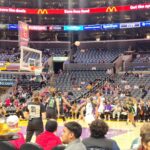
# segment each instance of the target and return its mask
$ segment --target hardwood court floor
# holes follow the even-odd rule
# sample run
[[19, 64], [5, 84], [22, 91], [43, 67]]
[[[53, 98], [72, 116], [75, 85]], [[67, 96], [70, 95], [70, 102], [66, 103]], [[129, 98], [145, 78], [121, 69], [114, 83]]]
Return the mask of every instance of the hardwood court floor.
[[[107, 137], [115, 140], [118, 144], [121, 150], [130, 150], [130, 147], [132, 142], [135, 138], [139, 137], [140, 129], [143, 123], [136, 123], [136, 127], [133, 127], [133, 126], [130, 122], [127, 126], [126, 122], [116, 121], [105, 121], [108, 123], [109, 127], [109, 133], [108, 131]], [[88, 137], [90, 135], [89, 131], [88, 126], [84, 121], [79, 121], [78, 119], [78, 122], [82, 125], [83, 129], [82, 138]], [[20, 121], [21, 133], [22, 131], [24, 135], [26, 135], [26, 131], [27, 121]], [[63, 127], [63, 122], [60, 120], [58, 120], [59, 124], [58, 130], [56, 134], [59, 136], [61, 136], [62, 131]], [[32, 140], [34, 143], [35, 139], [35, 135]], [[66, 120], [69, 121], [73, 121], [71, 120]], [[46, 122], [45, 120], [44, 123]]]

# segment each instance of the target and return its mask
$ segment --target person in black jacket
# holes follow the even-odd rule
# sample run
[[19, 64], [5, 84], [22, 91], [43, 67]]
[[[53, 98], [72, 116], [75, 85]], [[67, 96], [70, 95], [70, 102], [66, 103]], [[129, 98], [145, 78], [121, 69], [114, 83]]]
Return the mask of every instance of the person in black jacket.
[[95, 147], [95, 149], [106, 150], [120, 150], [120, 149], [115, 141], [111, 139], [107, 139], [105, 136], [107, 133], [109, 128], [107, 124], [102, 120], [98, 119], [95, 120], [91, 123], [90, 128], [91, 136], [89, 138], [83, 139], [83, 145], [84, 143], [87, 149], [88, 150], [93, 150]]

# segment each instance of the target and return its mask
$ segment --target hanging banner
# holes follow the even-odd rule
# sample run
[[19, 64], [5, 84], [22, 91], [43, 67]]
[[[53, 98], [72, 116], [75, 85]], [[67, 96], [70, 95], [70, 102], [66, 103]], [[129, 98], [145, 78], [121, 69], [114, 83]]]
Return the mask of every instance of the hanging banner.
[[18, 43], [19, 41], [19, 46], [27, 46], [28, 48], [29, 38], [29, 27], [27, 23], [19, 21], [18, 24], [18, 41], [19, 39]]

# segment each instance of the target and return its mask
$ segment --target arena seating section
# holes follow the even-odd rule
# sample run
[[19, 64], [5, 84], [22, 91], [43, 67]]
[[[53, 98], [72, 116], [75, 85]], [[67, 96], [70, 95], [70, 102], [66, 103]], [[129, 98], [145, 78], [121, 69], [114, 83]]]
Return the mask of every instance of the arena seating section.
[[90, 49], [81, 50], [83, 49], [78, 49], [76, 53], [74, 55], [75, 59], [74, 60], [75, 63], [79, 63], [88, 64], [93, 63], [97, 64], [98, 63], [111, 63], [122, 53], [128, 49], [120, 49], [114, 48], [116, 49], [112, 48], [111, 49], [103, 48], [96, 49], [94, 48], [88, 48]]
[[67, 71], [63, 73], [64, 74], [59, 75], [56, 81], [56, 88], [60, 90], [61, 91], [72, 91], [72, 92], [74, 96], [73, 98], [76, 99], [80, 97], [85, 95], [88, 91], [86, 88], [87, 85], [90, 84], [94, 83], [97, 79], [101, 81], [105, 76], [106, 76], [105, 71]]
[[12, 49], [5, 50], [0, 48], [0, 61], [5, 61], [14, 62], [18, 60], [19, 58], [19, 54], [20, 54], [17, 48], [15, 49], [16, 48]]
[[[0, 61], [5, 61], [14, 62], [19, 61], [20, 57], [20, 53], [18, 49], [17, 48], [13, 48], [15, 49], [9, 50], [0, 49]], [[43, 62], [47, 61], [49, 57], [54, 56], [65, 56], [68, 51], [67, 49], [59, 48], [47, 48], [49, 49], [45, 49], [41, 50], [43, 55], [42, 60]], [[31, 57], [31, 58], [35, 58], [35, 60], [37, 56], [34, 54], [31, 55], [33, 56], [28, 55], [25, 57], [26, 61]]]

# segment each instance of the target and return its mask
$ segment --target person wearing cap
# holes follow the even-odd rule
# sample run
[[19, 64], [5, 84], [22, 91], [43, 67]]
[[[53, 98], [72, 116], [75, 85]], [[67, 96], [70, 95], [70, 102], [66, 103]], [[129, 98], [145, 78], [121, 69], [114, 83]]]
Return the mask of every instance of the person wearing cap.
[[51, 150], [55, 147], [62, 144], [62, 143], [59, 137], [55, 135], [55, 133], [57, 130], [58, 125], [56, 121], [57, 120], [52, 119], [50, 120], [48, 120], [45, 126], [46, 131], [45, 131], [37, 136], [36, 141], [37, 144], [41, 146], [44, 150]]
[[27, 127], [27, 131], [26, 142], [30, 142], [32, 137], [35, 131], [36, 135], [37, 136], [44, 131], [42, 117], [44, 120], [45, 116], [45, 106], [41, 103], [39, 97], [39, 93], [38, 95], [34, 95], [33, 97], [33, 101], [28, 104], [27, 106], [27, 110], [26, 110], [28, 113], [27, 118], [29, 119]]
[[20, 131], [19, 133], [20, 128], [19, 130], [18, 125], [19, 120], [17, 116], [16, 115], [12, 115], [8, 117], [6, 121], [7, 125], [3, 124], [5, 123], [1, 124], [0, 129], [1, 127], [0, 137], [1, 141], [8, 141], [17, 149], [15, 150], [19, 150], [22, 144], [23, 145], [25, 142], [25, 140], [23, 135]]
[[86, 150], [86, 148], [82, 142], [80, 141], [80, 137], [82, 133], [82, 128], [80, 124], [74, 121], [70, 122], [69, 122], [64, 125], [64, 127], [62, 135], [62, 141], [64, 144], [68, 144], [66, 148], [64, 149], [67, 150]]

